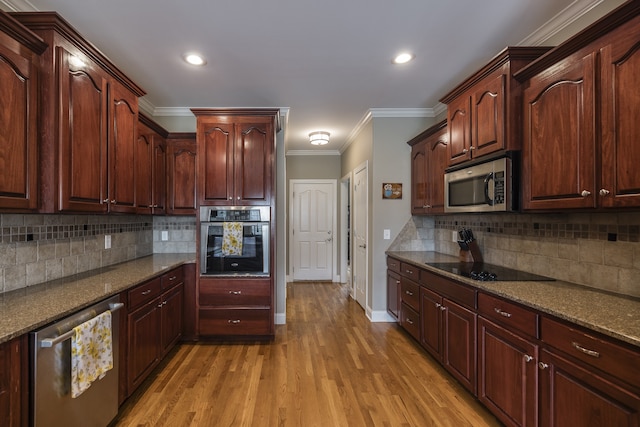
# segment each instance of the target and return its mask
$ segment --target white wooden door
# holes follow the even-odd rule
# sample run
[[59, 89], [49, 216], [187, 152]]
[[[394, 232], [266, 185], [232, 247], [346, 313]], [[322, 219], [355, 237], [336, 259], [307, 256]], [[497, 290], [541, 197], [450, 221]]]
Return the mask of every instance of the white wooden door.
[[331, 281], [334, 275], [335, 253], [336, 242], [334, 238], [334, 233], [336, 222], [336, 180], [293, 180], [290, 182], [292, 211], [291, 247], [293, 275], [293, 280], [306, 280]]
[[368, 267], [367, 263], [368, 257], [367, 233], [368, 227], [368, 176], [367, 163], [356, 169], [354, 173], [354, 199], [353, 203], [354, 213], [354, 220], [353, 224], [354, 232], [354, 280], [356, 300], [366, 311], [367, 289], [367, 273]]

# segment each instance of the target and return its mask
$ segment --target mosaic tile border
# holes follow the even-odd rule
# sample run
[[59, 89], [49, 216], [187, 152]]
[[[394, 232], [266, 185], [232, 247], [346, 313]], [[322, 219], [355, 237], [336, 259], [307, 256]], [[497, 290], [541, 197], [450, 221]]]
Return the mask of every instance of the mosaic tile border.
[[[521, 216], [517, 217], [510, 215], [500, 219], [497, 215], [491, 215], [490, 219], [483, 216], [475, 218], [467, 216], [443, 217], [435, 217], [435, 229], [457, 230], [463, 226], [477, 231], [514, 236], [580, 239], [607, 241], [640, 242], [640, 213], [636, 224], [617, 224], [615, 215], [606, 217], [595, 218], [585, 213], [585, 217], [576, 221], [575, 216], [571, 218], [571, 222], [554, 217], [548, 220], [542, 215]], [[608, 220], [603, 222], [603, 218]]]

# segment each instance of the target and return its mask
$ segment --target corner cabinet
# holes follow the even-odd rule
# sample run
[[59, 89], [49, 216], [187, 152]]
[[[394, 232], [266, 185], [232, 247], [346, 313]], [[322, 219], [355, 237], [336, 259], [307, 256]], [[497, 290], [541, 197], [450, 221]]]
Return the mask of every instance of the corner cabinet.
[[629, 89], [640, 86], [640, 5], [636, 2], [628, 2], [595, 24], [521, 71], [516, 77], [524, 82], [524, 128], [522, 158], [523, 210], [536, 210], [599, 208], [623, 208], [640, 206], [640, 176], [637, 172], [637, 165], [640, 161], [640, 147], [637, 142], [640, 126], [637, 119], [640, 114], [640, 103], [636, 91]]
[[412, 147], [411, 156], [411, 211], [412, 215], [444, 213], [444, 173], [448, 163], [447, 140], [448, 142], [447, 124], [446, 120], [431, 127], [407, 142]]
[[549, 50], [549, 47], [507, 47], [482, 68], [440, 100], [448, 106], [448, 164], [453, 165], [502, 150], [516, 150], [520, 148], [521, 98], [521, 84], [512, 77], [514, 73]]
[[108, 212], [135, 212], [134, 154], [137, 137], [138, 97], [146, 94], [55, 12], [26, 12], [11, 14], [15, 19], [41, 37], [49, 45], [42, 55], [42, 77], [38, 88], [41, 95], [40, 188], [40, 211], [44, 213], [71, 212], [103, 213]]
[[197, 119], [197, 141], [199, 157], [198, 164], [198, 199], [200, 205], [272, 205], [273, 194], [275, 135], [277, 128], [278, 110], [248, 110], [236, 109], [230, 110], [192, 109]]
[[0, 90], [3, 100], [0, 118], [0, 156], [2, 163], [0, 170], [0, 209], [10, 211], [35, 211], [39, 205], [38, 190], [38, 77], [39, 55], [48, 47], [42, 39], [19, 24], [7, 14], [0, 11]]

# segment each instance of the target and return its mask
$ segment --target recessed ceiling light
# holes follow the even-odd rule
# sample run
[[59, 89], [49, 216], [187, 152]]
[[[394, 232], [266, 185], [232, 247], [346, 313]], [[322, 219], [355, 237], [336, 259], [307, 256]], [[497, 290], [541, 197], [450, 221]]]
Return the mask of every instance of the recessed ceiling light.
[[197, 54], [193, 53], [189, 53], [184, 55], [184, 60], [189, 64], [201, 66], [206, 64], [206, 60], [201, 56]]
[[394, 58], [392, 62], [395, 64], [403, 64], [408, 62], [415, 58], [415, 55], [408, 53], [401, 53]]

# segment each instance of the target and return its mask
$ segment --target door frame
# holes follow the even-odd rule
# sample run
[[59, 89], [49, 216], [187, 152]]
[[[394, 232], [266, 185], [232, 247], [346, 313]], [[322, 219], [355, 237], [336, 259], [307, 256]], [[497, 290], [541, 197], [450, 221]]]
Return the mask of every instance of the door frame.
[[[344, 283], [353, 284], [353, 277], [352, 264], [348, 269], [348, 259], [353, 260], [353, 256], [349, 257], [348, 256], [352, 249], [349, 243], [348, 234], [353, 232], [350, 222], [351, 215], [348, 214], [351, 207], [353, 197], [352, 188], [352, 173], [350, 172], [341, 178], [340, 185], [340, 258], [339, 279], [340, 283]], [[350, 293], [353, 300], [355, 297], [354, 290], [351, 285]], [[354, 241], [351, 237], [351, 243]]]
[[[295, 224], [295, 218], [294, 214], [295, 210], [294, 196], [294, 190], [295, 184], [332, 184], [334, 198], [337, 199], [337, 179], [289, 179], [289, 211], [290, 217], [288, 234], [289, 242], [288, 248], [293, 248], [294, 237], [293, 232], [293, 224]], [[337, 275], [337, 240], [336, 236], [337, 222], [337, 205], [338, 201], [334, 200], [332, 214], [332, 228], [333, 232], [332, 239], [332, 268], [331, 279], [334, 283], [339, 281], [339, 275]], [[295, 264], [293, 251], [289, 251], [289, 265], [288, 274], [293, 282], [293, 275], [292, 270]]]
[[[364, 261], [364, 298], [365, 296], [364, 306], [365, 312], [370, 319], [371, 308], [369, 305], [369, 257], [370, 253], [369, 236], [369, 194], [370, 190], [369, 185], [369, 180], [368, 161], [364, 161], [353, 170], [353, 178], [351, 186], [353, 192], [356, 176], [360, 171], [365, 171], [365, 180], [367, 187], [365, 194], [364, 234], [364, 239], [366, 243]], [[350, 240], [352, 240], [352, 247], [354, 247], [352, 254], [353, 267], [352, 268], [352, 277], [356, 277], [356, 260], [355, 237]], [[355, 223], [357, 216], [355, 198], [355, 194], [354, 196], [352, 214], [352, 225], [353, 235], [355, 236]], [[357, 296], [356, 281], [353, 279], [353, 290], [354, 298], [357, 302]]]

